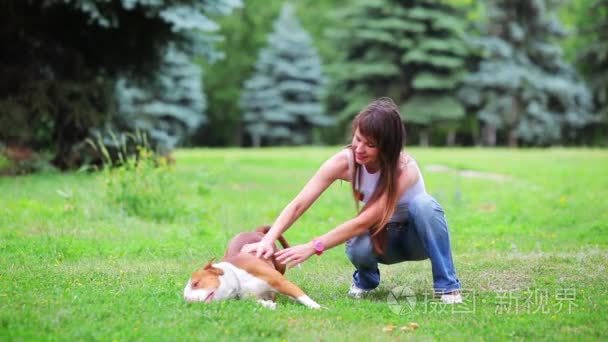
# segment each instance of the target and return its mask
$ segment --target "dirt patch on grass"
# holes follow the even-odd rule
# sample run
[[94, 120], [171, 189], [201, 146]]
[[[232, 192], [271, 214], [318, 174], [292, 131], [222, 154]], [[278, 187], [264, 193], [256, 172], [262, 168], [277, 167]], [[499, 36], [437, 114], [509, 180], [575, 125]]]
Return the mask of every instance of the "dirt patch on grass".
[[[524, 291], [530, 288], [540, 287], [547, 288], [577, 288], [592, 287], [608, 282], [608, 251], [603, 249], [590, 248], [578, 251], [558, 252], [539, 252], [524, 253], [518, 252], [496, 253], [476, 253], [456, 255], [454, 260], [458, 276], [464, 289], [480, 292], [500, 293], [502, 291]], [[394, 287], [404, 285], [421, 294], [432, 287], [432, 273], [429, 260], [413, 262], [406, 262], [388, 266], [380, 265], [382, 280], [381, 288], [388, 290]]]
[[492, 180], [492, 181], [501, 182], [507, 181], [511, 179], [511, 177], [507, 175], [495, 173], [484, 172], [472, 170], [455, 169], [444, 165], [432, 164], [425, 167], [425, 170], [431, 172], [441, 172], [458, 174], [459, 176], [467, 178], [474, 178]]
[[477, 290], [482, 291], [490, 291], [494, 292], [498, 291], [515, 290], [520, 290], [528, 288], [534, 283], [530, 273], [523, 269], [512, 269], [510, 270], [489, 270], [478, 273], [474, 283]]
[[465, 287], [471, 287], [481, 291], [520, 290], [535, 286], [583, 287], [608, 281], [606, 270], [608, 263], [608, 251], [592, 248], [584, 250], [567, 252], [553, 252], [511, 253], [475, 255], [469, 255], [456, 258], [456, 264]]

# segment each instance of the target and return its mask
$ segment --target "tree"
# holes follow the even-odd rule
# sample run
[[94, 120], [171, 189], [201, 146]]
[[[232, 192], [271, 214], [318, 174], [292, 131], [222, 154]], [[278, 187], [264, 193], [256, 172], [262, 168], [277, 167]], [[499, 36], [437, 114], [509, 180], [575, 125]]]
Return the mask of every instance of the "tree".
[[[204, 114], [206, 103], [202, 86], [202, 74], [200, 66], [194, 63], [189, 56], [170, 45], [166, 52], [161, 65], [154, 78], [148, 83], [138, 82], [121, 77], [116, 83], [115, 94], [118, 104], [117, 114], [108, 123], [104, 128], [106, 132], [133, 132], [138, 130], [146, 133], [152, 146], [161, 154], [166, 154], [171, 150], [185, 137], [191, 134], [198, 126], [206, 121]], [[106, 147], [120, 148], [107, 133], [104, 140]], [[103, 135], [104, 131], [96, 130]]]
[[552, 11], [552, 4], [544, 0], [524, 1], [493, 0], [487, 9], [488, 18], [482, 31], [485, 36], [472, 38], [471, 43], [479, 48], [480, 62], [476, 71], [466, 77], [463, 87], [459, 90], [459, 97], [470, 110], [476, 112], [478, 118], [483, 124], [482, 140], [485, 145], [495, 145], [497, 141], [497, 130], [502, 130], [506, 133], [508, 145], [514, 146], [521, 142], [528, 144], [543, 145], [559, 142], [565, 134], [570, 134], [594, 120], [591, 111], [591, 96], [585, 84], [581, 82], [574, 69], [563, 61], [561, 48], [551, 40], [563, 36], [565, 32]]
[[[244, 7], [236, 10], [234, 14], [217, 18], [220, 28], [219, 33], [226, 38], [217, 44], [218, 48], [226, 54], [227, 57], [212, 64], [202, 62], [205, 73], [205, 89], [208, 105], [206, 112], [208, 122], [200, 127], [188, 143], [196, 145], [224, 146], [228, 145], [241, 146], [245, 134], [242, 119], [242, 110], [239, 103], [244, 82], [253, 74], [258, 57], [258, 53], [266, 44], [268, 34], [272, 31], [274, 22], [281, 12], [284, 0], [267, 0], [263, 1], [248, 1]], [[305, 30], [311, 34], [313, 42], [325, 64], [336, 59], [337, 51], [332, 42], [324, 38], [324, 32], [327, 27], [333, 27], [339, 24], [329, 13], [337, 6], [335, 0], [299, 0], [294, 3], [298, 16]], [[340, 2], [340, 6], [349, 6], [354, 0], [345, 0]], [[323, 138], [332, 138], [332, 135], [323, 135]], [[328, 131], [324, 127], [321, 132]]]
[[236, 10], [234, 15], [217, 18], [220, 25], [220, 34], [226, 38], [218, 43], [218, 48], [225, 52], [226, 57], [211, 64], [205, 61], [200, 61], [205, 71], [205, 84], [208, 107], [206, 113], [208, 120], [205, 125], [201, 125], [190, 141], [192, 145], [225, 146], [229, 145], [236, 146], [243, 146], [243, 134], [242, 111], [239, 104], [239, 100], [242, 86], [249, 75], [253, 72], [257, 57], [255, 53], [249, 51], [259, 51], [265, 44], [268, 32], [272, 30], [272, 23], [280, 12], [282, 0], [270, 0], [262, 2], [251, 1], [241, 8]]
[[321, 61], [309, 35], [301, 26], [293, 12], [293, 7], [289, 4], [285, 4], [274, 26], [274, 32], [268, 36], [268, 46], [261, 50], [254, 74], [245, 82], [240, 104], [244, 111], [243, 118], [245, 129], [250, 136], [253, 146], [280, 144], [306, 144], [312, 142], [312, 127], [330, 125], [333, 121], [325, 114], [321, 99], [324, 79], [322, 74]]
[[[579, 25], [581, 26], [580, 32], [586, 42], [586, 46], [580, 50], [578, 57], [578, 64], [583, 73], [588, 81], [594, 95], [599, 116], [598, 120], [603, 123], [604, 127], [608, 124], [608, 0], [592, 0], [586, 9], [584, 16], [580, 17]], [[604, 130], [604, 139], [606, 139]]]
[[116, 108], [115, 85], [118, 79], [125, 78], [141, 83], [158, 79], [157, 71], [164, 62], [170, 43], [176, 50], [191, 56], [213, 58], [219, 56], [214, 46], [218, 38], [208, 33], [217, 29], [217, 25], [206, 14], [225, 14], [240, 4], [240, 0], [225, 0], [210, 2], [191, 1], [93, 0], [8, 0], [0, 5], [0, 43], [10, 48], [0, 58], [0, 108], [7, 108], [1, 117], [0, 140], [33, 146], [51, 148], [55, 153], [54, 163], [61, 168], [73, 166], [73, 147], [88, 136], [90, 128], [103, 124]]
[[421, 144], [428, 144], [428, 129], [437, 124], [456, 121], [464, 116], [463, 108], [453, 95], [465, 69], [465, 62], [469, 52], [462, 38], [465, 24], [462, 13], [456, 8], [445, 2], [425, 0], [407, 1], [384, 0], [361, 1], [354, 6], [338, 11], [337, 15], [346, 26], [328, 33], [343, 54], [340, 61], [332, 66], [332, 80], [330, 100], [331, 106], [339, 112], [339, 117], [344, 121], [348, 121], [373, 98], [387, 96], [402, 104], [401, 111], [405, 121], [421, 127]]

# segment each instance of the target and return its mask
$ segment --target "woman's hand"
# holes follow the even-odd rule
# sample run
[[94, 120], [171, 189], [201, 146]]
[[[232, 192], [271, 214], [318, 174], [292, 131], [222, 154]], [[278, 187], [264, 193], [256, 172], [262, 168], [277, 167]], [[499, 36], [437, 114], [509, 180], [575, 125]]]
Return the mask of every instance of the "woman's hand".
[[295, 246], [290, 248], [284, 249], [279, 251], [274, 254], [276, 259], [280, 263], [285, 264], [290, 267], [293, 267], [307, 260], [311, 255], [315, 254], [315, 250], [311, 243], [308, 243]]
[[245, 245], [241, 248], [241, 252], [248, 253], [255, 252], [257, 258], [264, 257], [262, 258], [267, 259], [271, 257], [274, 252], [274, 243], [266, 241], [264, 239], [259, 242]]

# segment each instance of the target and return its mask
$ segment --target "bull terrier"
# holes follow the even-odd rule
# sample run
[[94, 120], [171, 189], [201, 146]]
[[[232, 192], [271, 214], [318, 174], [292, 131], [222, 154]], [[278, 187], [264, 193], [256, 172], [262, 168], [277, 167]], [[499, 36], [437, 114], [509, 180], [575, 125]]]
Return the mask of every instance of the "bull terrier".
[[[311, 309], [317, 309], [321, 307], [297, 286], [284, 277], [286, 266], [277, 262], [273, 257], [266, 259], [261, 259], [252, 254], [241, 252], [241, 248], [247, 244], [260, 242], [271, 226], [261, 226], [253, 232], [246, 232], [236, 235], [230, 242], [221, 262], [217, 263], [208, 262], [204, 267], [193, 272], [184, 289], [184, 299], [188, 302], [208, 302], [230, 299], [237, 299], [245, 297], [255, 297], [262, 306], [272, 309], [276, 309], [275, 293], [279, 292], [292, 298]], [[284, 249], [290, 247], [282, 236], [278, 239]], [[276, 253], [278, 247], [274, 246]]]

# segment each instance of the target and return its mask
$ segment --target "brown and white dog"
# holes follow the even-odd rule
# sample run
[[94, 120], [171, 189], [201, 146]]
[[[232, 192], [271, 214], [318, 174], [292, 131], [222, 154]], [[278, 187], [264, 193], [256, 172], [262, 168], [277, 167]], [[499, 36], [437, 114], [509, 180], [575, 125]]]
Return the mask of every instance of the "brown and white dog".
[[[259, 259], [255, 255], [241, 252], [241, 248], [246, 244], [259, 242], [268, 231], [270, 226], [261, 226], [253, 232], [240, 233], [231, 240], [221, 262], [212, 264], [212, 260], [202, 268], [193, 272], [184, 289], [184, 299], [189, 302], [207, 302], [248, 297], [255, 297], [261, 305], [272, 309], [276, 309], [275, 293], [279, 292], [295, 299], [309, 308], [316, 309], [321, 307], [297, 286], [283, 276], [286, 266], [277, 262], [273, 256], [269, 259]], [[290, 247], [282, 236], [278, 239], [284, 249]]]

